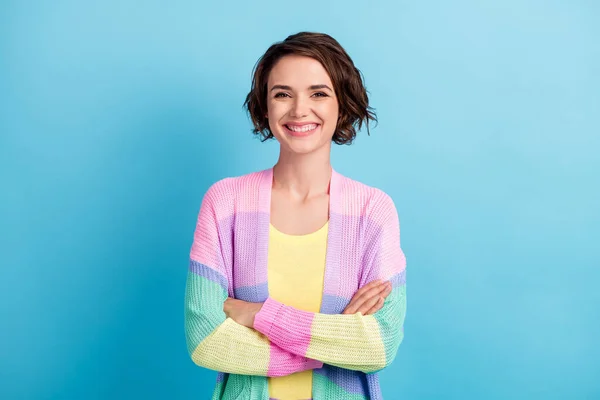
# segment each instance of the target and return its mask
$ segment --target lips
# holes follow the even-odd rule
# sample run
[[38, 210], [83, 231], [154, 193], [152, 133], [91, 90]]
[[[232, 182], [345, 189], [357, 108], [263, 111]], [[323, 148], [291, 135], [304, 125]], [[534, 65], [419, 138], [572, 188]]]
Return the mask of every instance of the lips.
[[309, 123], [300, 125], [292, 124], [284, 124], [283, 126], [286, 133], [292, 136], [297, 137], [303, 137], [308, 136], [316, 132], [319, 128], [321, 124], [313, 123]]

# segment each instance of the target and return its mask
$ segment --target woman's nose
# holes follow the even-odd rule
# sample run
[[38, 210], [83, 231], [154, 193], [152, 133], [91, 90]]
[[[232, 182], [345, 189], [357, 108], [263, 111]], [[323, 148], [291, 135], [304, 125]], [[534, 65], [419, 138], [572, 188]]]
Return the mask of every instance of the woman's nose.
[[297, 97], [294, 101], [293, 106], [292, 104], [291, 114], [294, 118], [298, 118], [303, 117], [308, 115], [308, 108], [307, 101], [299, 97]]

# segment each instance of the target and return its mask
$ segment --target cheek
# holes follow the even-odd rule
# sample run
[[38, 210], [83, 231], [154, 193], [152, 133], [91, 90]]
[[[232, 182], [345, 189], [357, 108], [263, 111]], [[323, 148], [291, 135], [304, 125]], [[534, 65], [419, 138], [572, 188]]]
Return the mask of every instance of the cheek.
[[276, 120], [279, 117], [283, 115], [287, 112], [287, 109], [285, 103], [281, 102], [268, 102], [267, 105], [268, 114], [272, 117], [271, 118]]
[[271, 131], [275, 137], [279, 140], [280, 136], [279, 133], [279, 129], [278, 123], [285, 114], [285, 110], [282, 110], [281, 104], [276, 102], [267, 102], [267, 123]]
[[333, 123], [337, 123], [339, 109], [337, 103], [332, 103], [334, 104], [324, 104], [322, 108], [320, 109], [320, 113], [323, 120], [327, 121], [329, 124]]

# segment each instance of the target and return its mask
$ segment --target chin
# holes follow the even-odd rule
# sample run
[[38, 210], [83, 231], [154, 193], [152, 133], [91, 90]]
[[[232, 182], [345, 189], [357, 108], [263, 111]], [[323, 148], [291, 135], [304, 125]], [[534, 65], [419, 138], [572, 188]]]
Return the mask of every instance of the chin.
[[296, 154], [308, 154], [313, 152], [317, 150], [322, 146], [312, 143], [287, 143], [286, 146], [289, 151]]
[[[323, 141], [323, 136], [317, 135], [310, 137], [302, 137], [298, 138], [292, 137], [284, 134], [280, 136], [276, 135], [276, 138], [282, 147], [286, 149], [286, 151], [296, 154], [309, 154], [318, 151], [320, 151], [326, 147], [328, 143]], [[331, 140], [329, 138], [329, 143]]]

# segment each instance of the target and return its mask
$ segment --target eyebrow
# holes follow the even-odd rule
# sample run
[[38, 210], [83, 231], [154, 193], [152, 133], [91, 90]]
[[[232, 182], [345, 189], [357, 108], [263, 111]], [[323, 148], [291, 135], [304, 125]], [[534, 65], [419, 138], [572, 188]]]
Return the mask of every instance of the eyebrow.
[[[324, 84], [316, 84], [318, 85], [313, 85], [309, 87], [309, 91], [310, 90], [327, 89], [333, 92], [333, 90], [328, 86]], [[275, 85], [271, 88], [270, 92], [276, 89], [288, 90], [292, 90], [293, 89], [289, 86], [285, 85]]]

